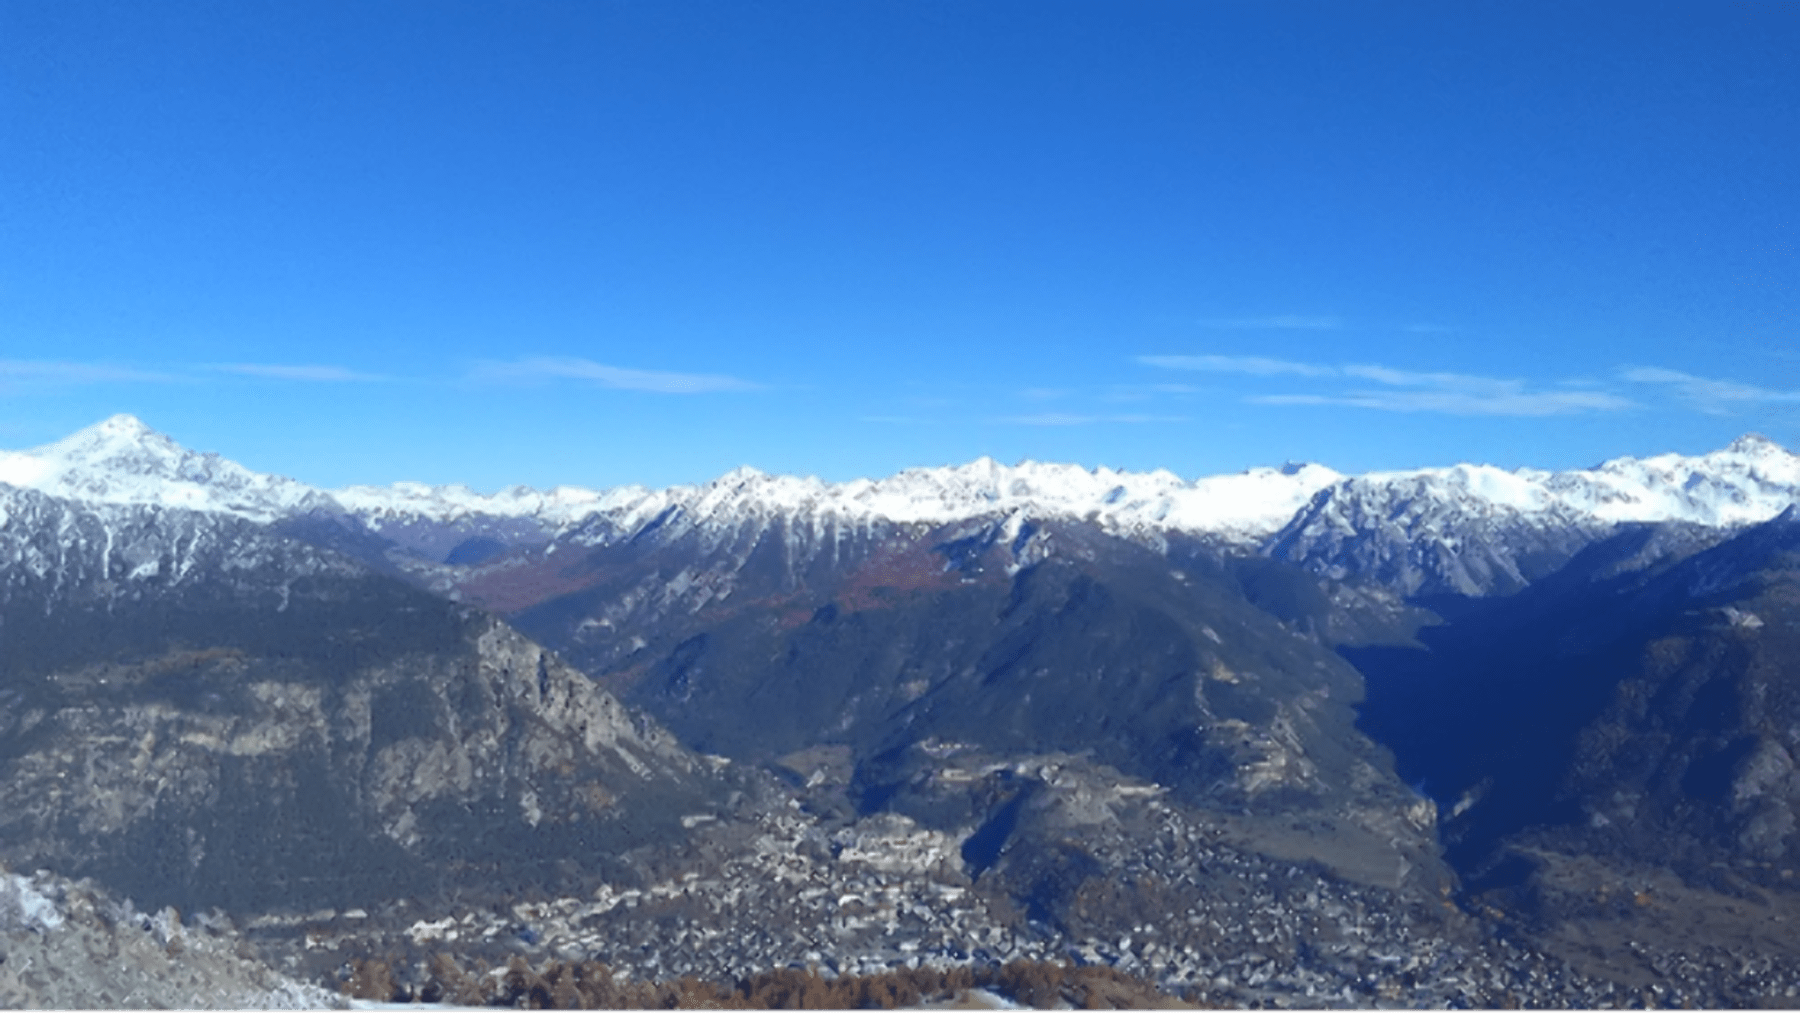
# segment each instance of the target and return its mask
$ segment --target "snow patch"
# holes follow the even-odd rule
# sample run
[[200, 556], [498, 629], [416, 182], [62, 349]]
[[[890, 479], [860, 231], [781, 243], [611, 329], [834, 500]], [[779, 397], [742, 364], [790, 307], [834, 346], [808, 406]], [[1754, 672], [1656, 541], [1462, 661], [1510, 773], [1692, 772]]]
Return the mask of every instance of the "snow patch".
[[55, 930], [63, 925], [64, 917], [53, 900], [38, 891], [30, 879], [14, 874], [0, 872], [0, 932], [34, 931], [41, 932]]

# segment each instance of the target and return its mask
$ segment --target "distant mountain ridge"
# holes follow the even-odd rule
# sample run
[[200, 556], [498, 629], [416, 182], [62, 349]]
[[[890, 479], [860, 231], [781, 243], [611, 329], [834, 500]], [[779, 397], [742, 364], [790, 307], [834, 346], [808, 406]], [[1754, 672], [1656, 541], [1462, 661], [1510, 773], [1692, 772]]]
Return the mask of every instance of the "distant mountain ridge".
[[707, 483], [653, 490], [633, 485], [598, 491], [563, 485], [545, 492], [517, 486], [486, 496], [462, 486], [430, 486], [411, 482], [328, 490], [251, 470], [215, 454], [190, 451], [129, 415], [119, 415], [33, 451], [0, 452], [0, 482], [86, 502], [152, 504], [236, 515], [263, 522], [304, 512], [342, 513], [406, 542], [427, 542], [415, 530], [433, 526], [499, 525], [521, 538], [542, 542], [582, 525], [589, 533], [639, 531], [677, 512], [700, 524], [774, 513], [829, 519], [841, 525], [935, 525], [1025, 511], [1031, 516], [1093, 520], [1110, 532], [1152, 540], [1163, 531], [1211, 535], [1305, 562], [1318, 556], [1318, 546], [1340, 546], [1348, 533], [1403, 530], [1414, 541], [1468, 521], [1593, 530], [1617, 523], [1676, 521], [1724, 528], [1765, 521], [1800, 500], [1800, 457], [1764, 437], [1748, 435], [1709, 455], [1613, 459], [1593, 468], [1557, 472], [1466, 464], [1349, 476], [1313, 463], [1184, 480], [1167, 470], [1139, 473], [1030, 461], [1007, 467], [985, 457], [964, 465], [906, 470], [889, 477], [836, 483], [740, 468]]

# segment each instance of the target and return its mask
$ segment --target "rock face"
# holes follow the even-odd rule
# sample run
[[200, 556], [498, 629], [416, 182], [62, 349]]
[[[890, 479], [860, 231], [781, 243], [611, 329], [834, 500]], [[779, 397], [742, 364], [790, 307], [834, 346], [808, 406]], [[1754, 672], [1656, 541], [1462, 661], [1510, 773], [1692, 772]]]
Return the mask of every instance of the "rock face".
[[237, 518], [144, 507], [88, 507], [15, 490], [6, 499], [0, 549], [6, 561], [0, 636], [0, 855], [12, 864], [98, 877], [147, 904], [216, 905], [240, 911], [273, 905], [339, 904], [437, 890], [472, 879], [502, 876], [519, 883], [595, 868], [630, 848], [683, 833], [679, 817], [726, 791], [708, 766], [585, 677], [487, 614], [432, 597], [339, 556], [268, 534]]

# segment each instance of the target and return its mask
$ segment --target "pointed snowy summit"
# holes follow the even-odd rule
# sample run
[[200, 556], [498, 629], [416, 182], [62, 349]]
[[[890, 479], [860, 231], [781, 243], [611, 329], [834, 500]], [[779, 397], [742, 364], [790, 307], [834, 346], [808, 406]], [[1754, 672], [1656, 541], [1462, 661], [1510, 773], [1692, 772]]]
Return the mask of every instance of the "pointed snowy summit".
[[286, 477], [257, 473], [216, 454], [191, 451], [132, 416], [121, 413], [62, 439], [29, 451], [0, 452], [0, 482], [36, 490], [48, 495], [94, 503], [150, 505], [231, 514], [265, 522], [297, 510], [330, 502], [319, 491]]
[[1728, 452], [1743, 455], [1767, 455], [1773, 453], [1788, 453], [1784, 447], [1775, 441], [1759, 433], [1746, 433], [1736, 439], [1724, 449]]

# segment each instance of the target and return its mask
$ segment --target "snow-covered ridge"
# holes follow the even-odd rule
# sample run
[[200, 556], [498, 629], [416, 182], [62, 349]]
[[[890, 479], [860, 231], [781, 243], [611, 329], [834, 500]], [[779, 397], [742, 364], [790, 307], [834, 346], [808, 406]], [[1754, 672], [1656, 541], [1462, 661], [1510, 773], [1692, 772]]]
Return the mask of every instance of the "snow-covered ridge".
[[[1762, 436], [1747, 434], [1723, 449], [1696, 458], [1667, 454], [1643, 459], [1619, 458], [1586, 473], [1561, 473], [1546, 482], [1569, 505], [1607, 521], [1687, 521], [1710, 525], [1736, 525], [1768, 521], [1800, 500], [1800, 457]], [[1568, 477], [1586, 475], [1589, 481], [1585, 485]]]
[[1260, 540], [1334, 499], [1455, 503], [1463, 510], [1528, 518], [1581, 518], [1592, 522], [1675, 521], [1728, 526], [1767, 520], [1800, 500], [1800, 457], [1762, 437], [1748, 436], [1708, 455], [1613, 459], [1595, 468], [1557, 472], [1469, 464], [1347, 477], [1316, 463], [1185, 480], [1165, 470], [1141, 473], [1028, 461], [1008, 467], [985, 457], [959, 466], [909, 469], [887, 478], [837, 483], [741, 468], [708, 483], [654, 490], [631, 486], [599, 491], [563, 486], [545, 492], [517, 486], [487, 496], [463, 487], [404, 483], [323, 491], [288, 478], [257, 473], [217, 455], [191, 452], [130, 416], [116, 416], [35, 451], [0, 452], [0, 482], [85, 502], [171, 506], [267, 521], [300, 511], [328, 509], [357, 515], [379, 526], [503, 519], [530, 524], [547, 537], [599, 519], [615, 530], [632, 530], [676, 509], [695, 523], [789, 516], [854, 523], [939, 524], [1014, 512], [1089, 519], [1114, 530], [1212, 533], [1246, 541]]
[[1343, 478], [1338, 472], [1316, 465], [1253, 469], [1244, 473], [1185, 481], [1165, 470], [1141, 473], [1027, 461], [1011, 467], [985, 457], [961, 466], [907, 470], [887, 478], [833, 484], [811, 477], [771, 475], [743, 467], [709, 483], [650, 491], [634, 488], [617, 490], [606, 511], [615, 526], [630, 530], [678, 507], [693, 520], [784, 516], [834, 520], [850, 523], [939, 524], [1022, 511], [1040, 516], [1086, 518], [1115, 529], [1174, 529], [1253, 537], [1274, 530], [1321, 489]]
[[120, 415], [33, 451], [0, 452], [0, 482], [80, 501], [178, 507], [268, 521], [298, 511], [324, 509], [353, 513], [381, 526], [417, 522], [451, 524], [468, 519], [495, 518], [532, 521], [548, 535], [602, 514], [625, 526], [678, 506], [696, 518], [804, 513], [856, 522], [943, 523], [1026, 508], [1045, 515], [1093, 518], [1111, 526], [1169, 528], [1253, 537], [1276, 529], [1319, 490], [1344, 477], [1330, 469], [1311, 464], [1185, 481], [1165, 470], [1137, 473], [1029, 461], [1007, 467], [987, 458], [954, 467], [907, 470], [888, 478], [831, 484], [812, 477], [776, 476], [743, 467], [708, 483], [655, 490], [629, 486], [600, 491], [564, 486], [543, 492], [518, 485], [487, 496], [461, 486], [433, 486], [412, 482], [324, 491], [284, 477], [256, 473], [216, 455], [191, 452], [132, 417]]
[[1760, 435], [1746, 435], [1720, 450], [1697, 456], [1667, 454], [1641, 459], [1626, 457], [1610, 460], [1594, 468], [1556, 472], [1525, 468], [1510, 471], [1487, 465], [1460, 464], [1448, 467], [1362, 474], [1333, 485], [1332, 498], [1341, 500], [1360, 495], [1393, 501], [1426, 498], [1474, 509], [1489, 509], [1517, 515], [1560, 516], [1604, 523], [1680, 521], [1719, 528], [1767, 521], [1800, 500], [1800, 457]]
[[461, 484], [434, 486], [416, 482], [398, 482], [386, 487], [354, 486], [329, 492], [330, 496], [347, 511], [369, 518], [388, 520], [426, 519], [439, 522], [452, 522], [471, 517], [531, 518], [556, 528], [633, 501], [646, 491], [631, 486], [602, 492], [564, 485], [545, 491], [515, 485], [491, 495], [480, 494]]

